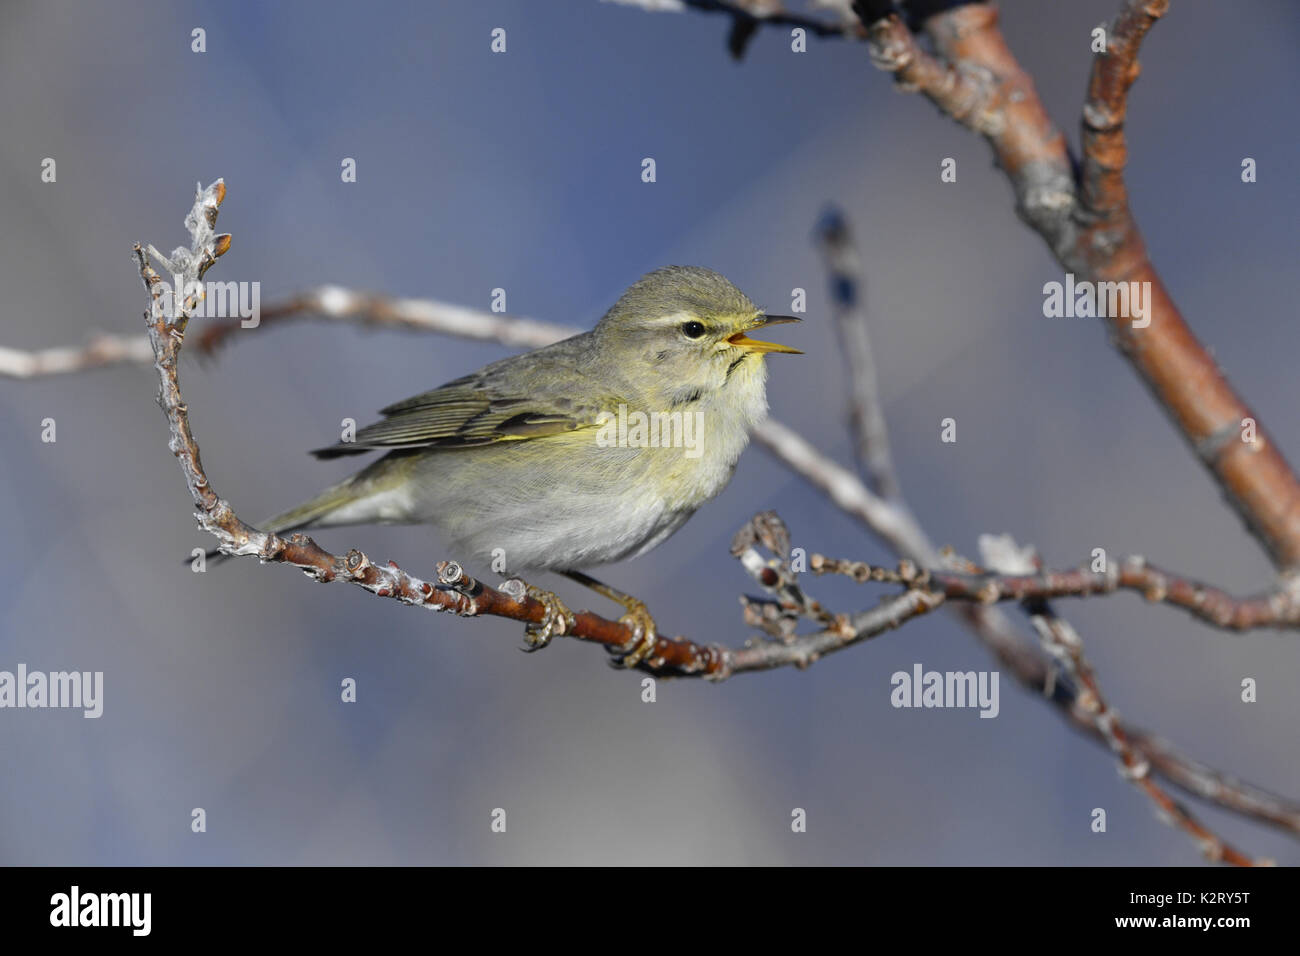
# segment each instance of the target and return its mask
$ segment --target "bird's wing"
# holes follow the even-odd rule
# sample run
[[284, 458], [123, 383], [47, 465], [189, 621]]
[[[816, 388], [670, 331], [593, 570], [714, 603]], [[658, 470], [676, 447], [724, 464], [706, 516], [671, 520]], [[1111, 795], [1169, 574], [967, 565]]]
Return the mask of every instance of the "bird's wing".
[[[383, 420], [358, 430], [354, 439], [312, 452], [320, 459], [367, 452], [371, 450], [427, 447], [460, 448], [506, 441], [519, 441], [595, 426], [602, 410], [616, 407], [619, 401], [594, 384], [581, 369], [581, 363], [565, 352], [547, 355], [548, 349], [496, 362], [475, 373], [382, 409]], [[532, 362], [522, 367], [519, 360], [528, 358]]]

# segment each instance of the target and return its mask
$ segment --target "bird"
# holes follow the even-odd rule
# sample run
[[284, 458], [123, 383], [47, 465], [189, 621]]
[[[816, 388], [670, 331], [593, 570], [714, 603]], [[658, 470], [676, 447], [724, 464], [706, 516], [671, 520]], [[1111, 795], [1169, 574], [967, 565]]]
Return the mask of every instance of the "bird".
[[[634, 667], [653, 646], [656, 626], [644, 603], [585, 574], [585, 569], [640, 556], [660, 544], [728, 484], [753, 428], [767, 415], [765, 355], [801, 350], [750, 338], [752, 330], [800, 319], [765, 313], [723, 275], [701, 266], [668, 266], [648, 273], [631, 285], [592, 329], [540, 349], [494, 361], [479, 370], [381, 410], [382, 419], [313, 454], [322, 460], [382, 451], [382, 457], [300, 505], [258, 524], [271, 533], [375, 523], [432, 524], [456, 554], [517, 572], [557, 571], [624, 606], [624, 621], [638, 638], [617, 663]], [[569, 611], [553, 593], [528, 588], [548, 609], [544, 622], [527, 629], [528, 650], [543, 648]]]

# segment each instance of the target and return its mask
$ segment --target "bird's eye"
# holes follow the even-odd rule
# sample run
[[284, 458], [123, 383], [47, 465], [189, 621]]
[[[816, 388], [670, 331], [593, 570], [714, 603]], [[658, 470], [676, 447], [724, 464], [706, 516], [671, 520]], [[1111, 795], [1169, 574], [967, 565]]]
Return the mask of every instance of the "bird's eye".
[[682, 324], [681, 330], [686, 337], [693, 339], [699, 339], [705, 332], [705, 326], [701, 323], [697, 321], [689, 321]]

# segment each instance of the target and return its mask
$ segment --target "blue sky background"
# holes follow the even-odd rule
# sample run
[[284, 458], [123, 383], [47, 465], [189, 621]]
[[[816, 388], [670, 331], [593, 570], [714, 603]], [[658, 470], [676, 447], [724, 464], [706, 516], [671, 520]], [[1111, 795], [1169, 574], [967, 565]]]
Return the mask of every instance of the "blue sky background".
[[[843, 205], [859, 236], [887, 415], [904, 488], [933, 538], [973, 555], [979, 533], [1008, 531], [1063, 567], [1105, 546], [1246, 592], [1266, 585], [1271, 568], [1094, 320], [1043, 318], [1041, 286], [1062, 276], [1037, 237], [1021, 226], [985, 145], [873, 69], [861, 44], [815, 40], [798, 56], [780, 31], [763, 31], [741, 64], [727, 58], [723, 18], [646, 13], [595, 1], [405, 3], [79, 3], [13, 2], [0, 9], [0, 329], [4, 346], [30, 348], [83, 342], [90, 331], [136, 332], [145, 302], [129, 254], [133, 240], [176, 246], [195, 181], [224, 177], [230, 190], [220, 223], [235, 245], [210, 278], [261, 282], [264, 303], [320, 282], [487, 307], [493, 287], [507, 289], [509, 312], [589, 327], [642, 272], [670, 263], [709, 265], [773, 311], [787, 311], [792, 287], [808, 289], [807, 321], [786, 338], [808, 354], [771, 363], [772, 414], [848, 462], [842, 372], [811, 228], [829, 200]], [[888, 676], [917, 662], [939, 671], [994, 667], [971, 635], [940, 614], [801, 671], [748, 676], [722, 684], [660, 682], [658, 704], [642, 704], [638, 677], [609, 671], [600, 651], [569, 641], [523, 656], [516, 624], [428, 615], [244, 560], [195, 576], [180, 560], [203, 540], [166, 441], [151, 369], [119, 368], [29, 382], [0, 381], [0, 668], [104, 670], [105, 715], [0, 710], [0, 861], [15, 863], [610, 863], [1197, 864], [1190, 841], [1160, 823], [1108, 757], [1004, 675], [1001, 715], [891, 709]], [[1294, 291], [1299, 137], [1288, 106], [1300, 96], [1300, 7], [1262, 0], [1232, 6], [1184, 0], [1151, 33], [1131, 103], [1129, 188], [1153, 258], [1188, 318], [1287, 453], [1300, 449]], [[238, 337], [216, 362], [187, 364], [182, 381], [211, 480], [250, 521], [299, 500], [350, 468], [304, 454], [335, 439], [338, 425], [507, 354], [502, 346], [301, 321]], [[1172, 610], [1126, 596], [1065, 603], [1116, 708], [1210, 763], [1283, 793], [1300, 794], [1294, 635], [1217, 633]], [[731, 486], [656, 552], [601, 575], [646, 599], [665, 630], [738, 645], [745, 637], [736, 596], [754, 588], [726, 551], [732, 533], [757, 510], [776, 507], [806, 549], [884, 562], [882, 547], [757, 448], [746, 453]], [[1115, 12], [1115, 0], [1048, 4], [1006, 0], [1004, 32], [1072, 143], [1089, 65], [1088, 32]], [[418, 571], [446, 555], [426, 528], [363, 528], [320, 535], [335, 550], [355, 546]], [[1294, 841], [1212, 810], [1204, 813], [1225, 836], [1284, 863], [1300, 862]], [[846, 610], [875, 601], [868, 589], [815, 581], [816, 593]], [[958, 443], [939, 443], [939, 421], [957, 417]], [[340, 704], [339, 681], [357, 678], [359, 702]], [[1239, 702], [1242, 678], [1259, 680], [1259, 703]], [[1258, 160], [1259, 182], [1240, 183], [1241, 157]], [[791, 808], [808, 810], [808, 833], [790, 833]], [[489, 53], [489, 32], [507, 29], [508, 53]], [[489, 832], [492, 808], [507, 808], [507, 834]], [[1092, 808], [1108, 810], [1108, 833], [1089, 832]], [[958, 182], [938, 182], [942, 158], [957, 159]], [[358, 182], [340, 182], [342, 157], [358, 159]], [[657, 159], [658, 182], [640, 182], [641, 157]], [[208, 833], [190, 833], [191, 808], [207, 810]], [[39, 181], [45, 156], [57, 158], [58, 183]], [[40, 443], [42, 418], [58, 421], [58, 442]], [[207, 53], [189, 51], [193, 27], [207, 29]]]

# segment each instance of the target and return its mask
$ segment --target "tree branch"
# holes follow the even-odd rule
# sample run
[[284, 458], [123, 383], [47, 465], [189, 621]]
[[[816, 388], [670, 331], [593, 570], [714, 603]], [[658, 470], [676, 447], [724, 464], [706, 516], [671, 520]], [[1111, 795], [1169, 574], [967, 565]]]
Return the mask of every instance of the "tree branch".
[[[496, 342], [519, 348], [540, 348], [582, 332], [579, 328], [527, 318], [507, 316], [430, 299], [397, 299], [325, 284], [290, 296], [261, 310], [256, 325], [245, 327], [242, 319], [213, 319], [198, 334], [191, 348], [204, 356], [213, 355], [238, 335], [287, 320], [322, 319], [349, 322], [366, 327], [387, 328], [447, 334], [467, 339]], [[136, 336], [99, 336], [83, 348], [61, 347], [30, 351], [0, 347], [0, 377], [29, 378], [84, 371], [92, 368], [123, 364], [152, 364], [156, 359], [148, 334]]]
[[[1140, 593], [1149, 601], [1178, 607], [1216, 628], [1240, 631], [1261, 628], [1300, 628], [1300, 583], [1294, 577], [1268, 593], [1239, 598], [1215, 587], [1159, 569], [1138, 555], [1106, 561], [1106, 571], [1095, 571], [1086, 565], [1067, 570], [1038, 570], [1023, 574], [1002, 574], [977, 568], [969, 571], [931, 570], [931, 585], [950, 599], [988, 603], [1105, 595], [1124, 590]], [[889, 571], [863, 562], [832, 558], [817, 554], [809, 556], [809, 568], [818, 574], [833, 573], [848, 576], [861, 582], [889, 580]]]
[[154, 361], [154, 354], [147, 336], [129, 336], [101, 335], [93, 337], [86, 347], [59, 347], [29, 351], [0, 347], [0, 377], [27, 379], [121, 364], [145, 364]]
[[935, 14], [924, 22], [939, 57], [925, 53], [902, 21], [892, 14], [867, 23], [873, 62], [894, 75], [902, 88], [921, 91], [943, 112], [986, 138], [1014, 189], [1018, 214], [1041, 235], [1065, 270], [1089, 281], [1149, 283], [1148, 326], [1138, 327], [1125, 314], [1107, 317], [1118, 348], [1138, 372], [1245, 523], [1281, 569], [1300, 565], [1300, 481], [1258, 423], [1253, 441], [1242, 441], [1244, 420], [1257, 421], [1188, 326], [1151, 263], [1129, 209], [1122, 174], [1127, 153], [1123, 133], [1128, 90], [1137, 74], [1137, 51], [1146, 32], [1167, 7], [1167, 0], [1127, 0], [1107, 34], [1107, 51], [1096, 56], [1084, 111], [1083, 158], [1077, 179], [1062, 135], [1050, 121], [1029, 77], [1016, 62], [997, 27], [997, 12], [990, 4], [974, 3]]
[[[360, 292], [333, 285], [325, 285], [300, 293], [261, 310], [259, 327], [289, 319], [318, 318], [353, 322], [362, 326], [437, 332], [480, 341], [492, 341], [518, 348], [539, 348], [578, 334], [582, 329], [528, 318], [512, 317], [429, 299], [401, 299]], [[213, 354], [235, 334], [246, 330], [239, 319], [222, 319], [209, 324], [198, 337], [196, 348], [204, 354]]]
[[849, 419], [859, 471], [874, 492], [886, 499], [898, 497], [899, 486], [889, 445], [888, 431], [879, 394], [878, 379], [868, 328], [866, 311], [861, 299], [861, 261], [847, 221], [839, 209], [831, 208], [822, 216], [816, 234], [830, 282], [832, 313], [846, 364], [850, 386]]

